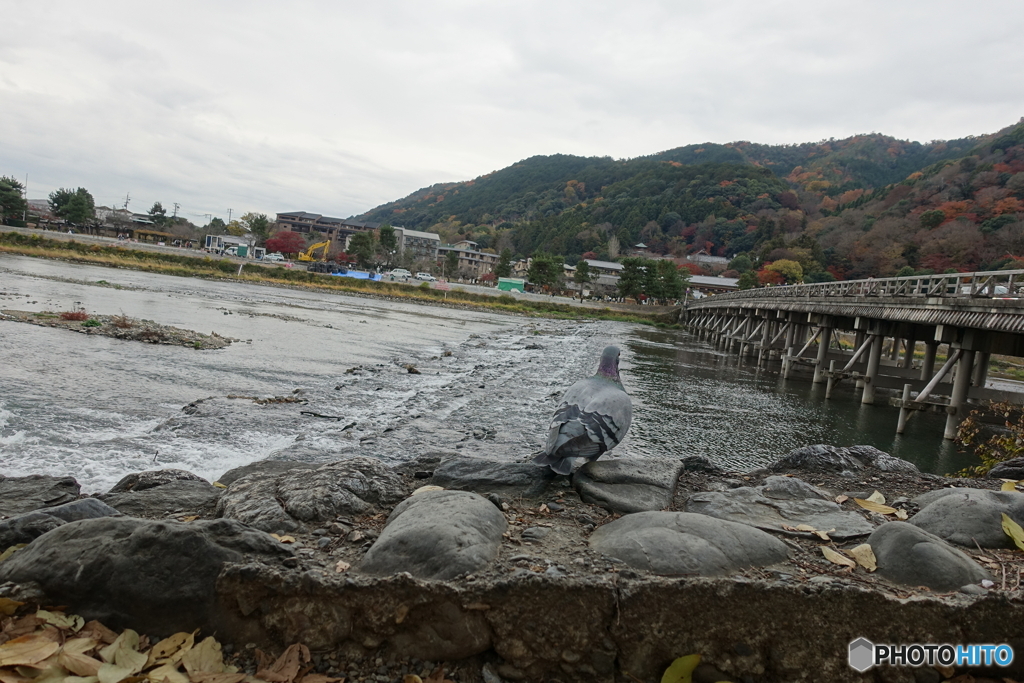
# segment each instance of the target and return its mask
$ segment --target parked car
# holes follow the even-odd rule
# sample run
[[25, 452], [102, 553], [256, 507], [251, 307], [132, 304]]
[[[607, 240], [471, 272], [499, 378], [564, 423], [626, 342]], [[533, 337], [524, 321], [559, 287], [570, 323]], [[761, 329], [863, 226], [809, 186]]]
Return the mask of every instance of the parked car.
[[428, 273], [422, 272], [417, 272], [414, 279], [431, 282], [436, 281], [436, 278], [432, 275]]
[[407, 278], [412, 277], [412, 273], [406, 269], [402, 268], [396, 268], [391, 271], [387, 274], [393, 279], [398, 278]]
[[266, 254], [262, 259], [266, 262], [282, 262], [286, 260], [284, 256], [280, 253], [275, 252], [275, 253]]

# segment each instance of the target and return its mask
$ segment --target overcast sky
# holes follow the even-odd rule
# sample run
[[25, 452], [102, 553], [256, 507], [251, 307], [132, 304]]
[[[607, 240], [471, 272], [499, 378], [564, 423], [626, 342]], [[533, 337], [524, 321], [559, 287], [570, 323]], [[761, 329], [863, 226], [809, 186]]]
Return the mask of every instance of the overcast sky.
[[0, 175], [28, 176], [30, 198], [41, 198], [57, 187], [87, 187], [100, 205], [122, 204], [130, 191], [132, 210], [147, 211], [155, 200], [202, 225], [207, 214], [303, 210], [347, 218], [435, 182], [471, 179], [533, 155], [561, 153], [629, 158], [701, 141], [793, 143], [872, 132], [923, 141], [994, 132], [1024, 117], [1024, 3], [1020, 0], [904, 0], [832, 2], [794, 0], [538, 1], [223, 1], [185, 2], [0, 0]]

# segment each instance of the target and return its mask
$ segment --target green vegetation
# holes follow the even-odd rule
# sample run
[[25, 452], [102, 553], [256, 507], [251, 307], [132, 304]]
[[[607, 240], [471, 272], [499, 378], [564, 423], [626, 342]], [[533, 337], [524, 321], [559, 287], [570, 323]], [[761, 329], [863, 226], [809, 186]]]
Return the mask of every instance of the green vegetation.
[[24, 185], [13, 177], [2, 176], [0, 180], [0, 223], [15, 226], [24, 226], [23, 216], [27, 208], [27, 202], [23, 196]]
[[95, 204], [92, 195], [84, 188], [79, 187], [75, 190], [61, 188], [50, 193], [48, 202], [54, 215], [76, 225], [82, 225], [93, 222], [95, 218]]
[[[951, 476], [974, 477], [984, 477], [997, 464], [1024, 455], [1024, 413], [1020, 406], [1007, 403], [991, 403], [986, 410], [973, 410], [959, 426], [955, 442], [965, 448], [972, 448], [976, 456], [981, 460], [981, 464], [966, 468]], [[991, 413], [1003, 418], [1005, 429], [992, 433], [982, 427], [981, 419], [986, 412]]]

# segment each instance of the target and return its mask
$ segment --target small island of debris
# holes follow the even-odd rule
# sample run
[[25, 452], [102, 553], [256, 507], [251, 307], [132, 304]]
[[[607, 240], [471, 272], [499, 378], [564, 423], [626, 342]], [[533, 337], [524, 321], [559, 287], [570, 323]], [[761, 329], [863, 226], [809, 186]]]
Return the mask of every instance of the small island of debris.
[[230, 345], [233, 340], [213, 333], [209, 335], [123, 315], [109, 315], [89, 314], [82, 310], [59, 312], [35, 312], [12, 310], [1, 310], [0, 321], [5, 320], [24, 322], [41, 326], [60, 328], [91, 335], [101, 335], [119, 339], [177, 346], [183, 346], [199, 350], [221, 349]]

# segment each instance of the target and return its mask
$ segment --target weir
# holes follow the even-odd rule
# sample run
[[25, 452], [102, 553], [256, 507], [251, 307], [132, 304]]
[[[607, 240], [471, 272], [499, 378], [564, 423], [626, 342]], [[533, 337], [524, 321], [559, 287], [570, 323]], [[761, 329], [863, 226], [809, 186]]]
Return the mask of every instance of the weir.
[[[880, 389], [903, 392], [888, 402], [901, 410], [895, 427], [900, 434], [915, 411], [936, 410], [947, 413], [943, 438], [952, 440], [971, 407], [987, 401], [1002, 401], [1024, 406], [1024, 383], [1019, 391], [987, 387], [988, 370], [992, 354], [1024, 358], [1024, 270], [902, 277], [771, 287], [719, 294], [688, 302], [681, 313], [681, 322], [695, 334], [727, 353], [736, 353], [742, 358], [756, 357], [757, 366], [768, 368], [771, 361], [780, 361], [780, 372], [788, 379], [797, 367], [812, 372], [812, 383], [826, 383], [826, 401], [844, 380], [860, 392], [863, 404], [875, 404]], [[944, 351], [946, 360], [936, 372], [936, 357]], [[852, 337], [852, 349], [842, 346], [842, 337]]]

